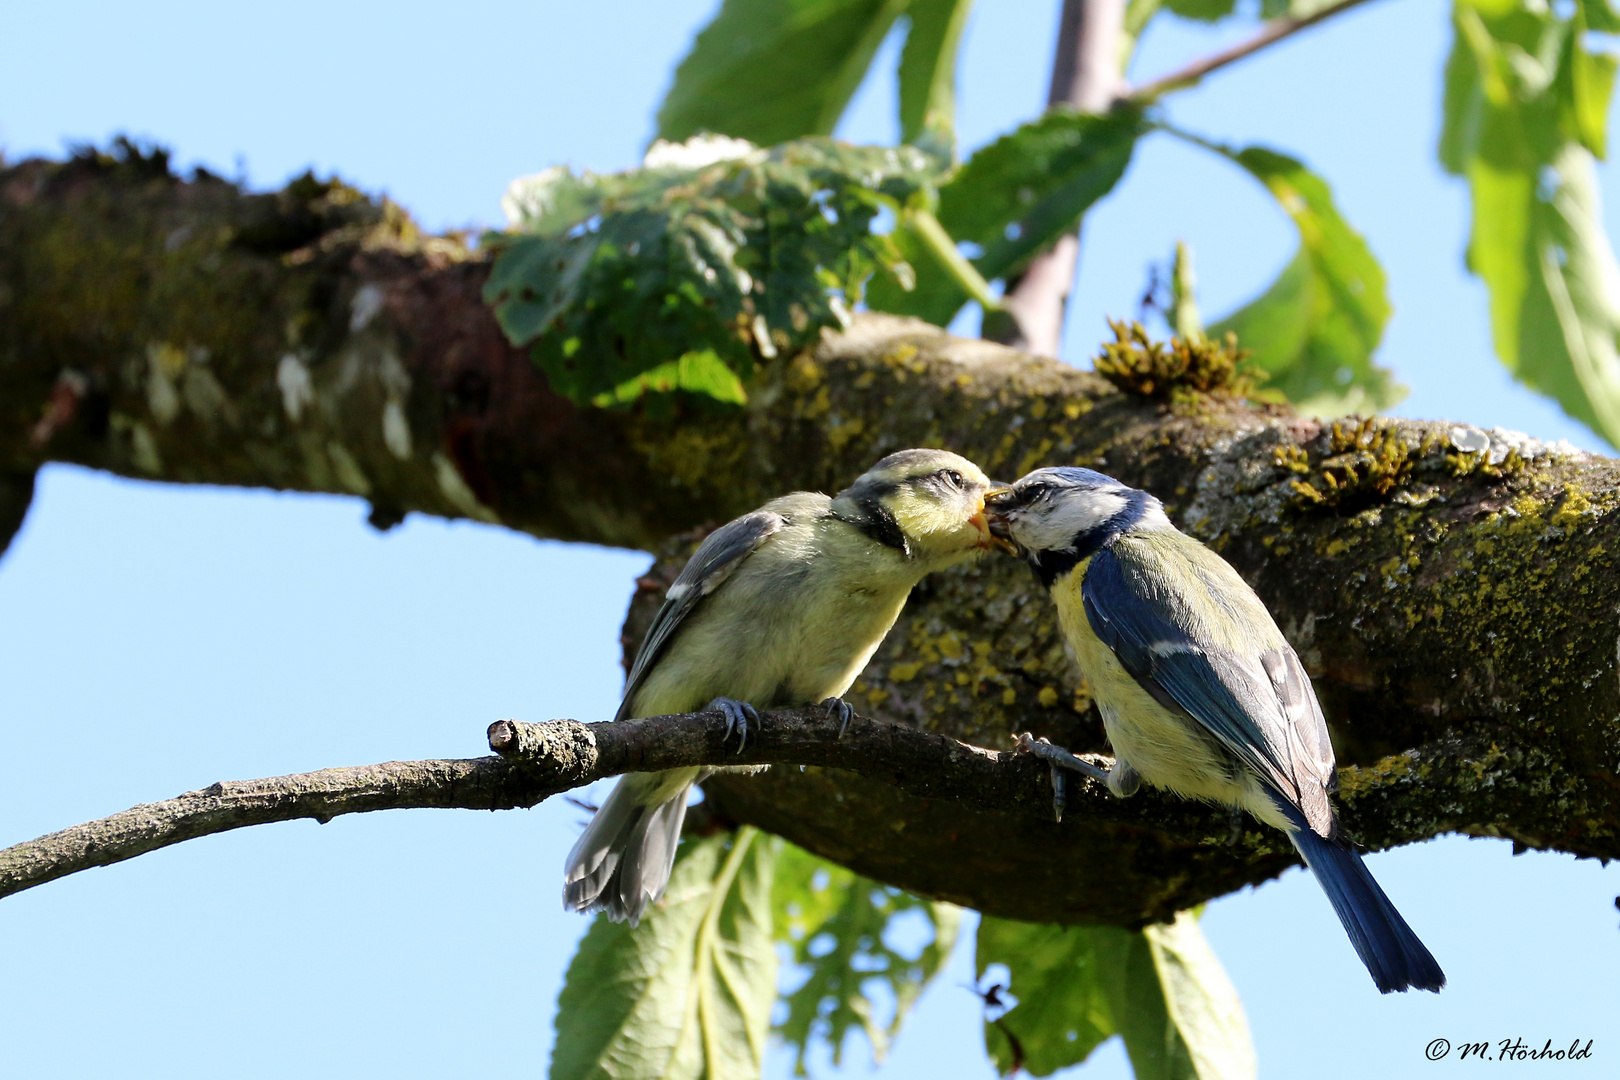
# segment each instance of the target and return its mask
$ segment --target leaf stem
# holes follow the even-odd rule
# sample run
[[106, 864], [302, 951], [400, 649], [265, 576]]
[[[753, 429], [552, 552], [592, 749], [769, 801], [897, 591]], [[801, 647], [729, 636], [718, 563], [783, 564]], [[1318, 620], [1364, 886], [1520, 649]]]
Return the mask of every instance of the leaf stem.
[[967, 258], [961, 254], [955, 243], [933, 213], [925, 209], [915, 208], [907, 211], [907, 221], [934, 257], [947, 271], [961, 288], [987, 311], [1001, 310], [1001, 303], [993, 294], [988, 283]]
[[1176, 71], [1137, 87], [1121, 98], [1123, 102], [1140, 105], [1149, 104], [1165, 94], [1197, 84], [1204, 76], [1246, 57], [1300, 31], [1361, 4], [1368, 0], [1342, 0], [1305, 17], [1283, 17], [1271, 21], [1255, 36], [1229, 48], [1202, 58]]
[[717, 1005], [712, 999], [713, 942], [720, 913], [749, 848], [759, 833], [755, 826], [742, 826], [737, 830], [730, 853], [713, 883], [709, 905], [696, 938], [693, 988], [695, 992], [688, 1011], [688, 1022], [696, 1021], [702, 1045], [705, 1065], [705, 1075], [714, 1075], [714, 1064], [720, 1057], [719, 1037], [712, 1027]]

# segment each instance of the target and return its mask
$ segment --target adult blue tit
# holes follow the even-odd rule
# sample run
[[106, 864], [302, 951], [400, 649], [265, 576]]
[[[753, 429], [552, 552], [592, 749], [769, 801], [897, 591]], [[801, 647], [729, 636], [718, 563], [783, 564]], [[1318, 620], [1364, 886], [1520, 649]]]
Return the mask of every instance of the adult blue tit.
[[[821, 703], [845, 725], [853, 710], [841, 699], [894, 623], [913, 587], [927, 574], [969, 559], [993, 546], [983, 514], [983, 496], [992, 484], [974, 463], [946, 450], [914, 449], [888, 455], [835, 497], [805, 492], [784, 495], [718, 529], [703, 541], [672, 585], [633, 662], [616, 720], [719, 708], [743, 742], [756, 709]], [[696, 768], [626, 775], [618, 782], [566, 859], [564, 906], [577, 911], [604, 910], [611, 919], [637, 924], [647, 907], [661, 896], [671, 873], [690, 789], [707, 774]]]
[[[1337, 784], [1334, 755], [1321, 709], [1303, 667], [1259, 598], [1222, 558], [1172, 525], [1156, 497], [1084, 468], [1044, 468], [988, 495], [986, 505], [991, 531], [1025, 559], [1056, 602], [1060, 624], [1092, 689], [1115, 754], [1114, 768], [1098, 775], [1118, 797], [1134, 793], [1140, 781], [1187, 796], [1243, 809], [1265, 824], [1284, 830], [1325, 891], [1357, 952], [1381, 992], [1442, 988], [1443, 971], [1387, 898], [1340, 830], [1328, 796]], [[1081, 765], [1076, 759], [1025, 740], [1025, 747]]]

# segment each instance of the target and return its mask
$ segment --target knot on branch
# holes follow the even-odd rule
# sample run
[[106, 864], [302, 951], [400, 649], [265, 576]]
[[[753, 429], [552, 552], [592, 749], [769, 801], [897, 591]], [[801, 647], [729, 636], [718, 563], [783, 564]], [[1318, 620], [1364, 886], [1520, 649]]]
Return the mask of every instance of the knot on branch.
[[490, 725], [487, 732], [489, 748], [509, 761], [520, 763], [543, 763], [549, 778], [554, 782], [571, 787], [590, 783], [600, 775], [597, 741], [590, 725], [571, 720], [556, 720], [537, 724], [502, 719]]

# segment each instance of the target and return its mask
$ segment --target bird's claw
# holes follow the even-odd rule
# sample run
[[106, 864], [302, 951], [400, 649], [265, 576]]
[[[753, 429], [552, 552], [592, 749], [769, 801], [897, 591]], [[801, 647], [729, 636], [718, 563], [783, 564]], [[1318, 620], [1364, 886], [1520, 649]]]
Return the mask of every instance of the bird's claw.
[[757, 710], [750, 704], [722, 696], [714, 699], [708, 704], [707, 709], [720, 711], [726, 718], [727, 723], [723, 741], [729, 740], [734, 732], [738, 735], [739, 744], [736, 752], [740, 755], [746, 746], [750, 721], [756, 725], [760, 722]]
[[828, 710], [830, 716], [838, 718], [840, 722], [838, 738], [842, 738], [850, 722], [856, 716], [856, 711], [853, 706], [839, 697], [834, 696], [824, 700], [819, 704]]
[[1049, 764], [1049, 770], [1053, 793], [1053, 805], [1055, 822], [1061, 823], [1062, 815], [1067, 803], [1068, 775], [1061, 767], [1055, 764]]
[[1051, 775], [1055, 816], [1059, 822], [1067, 802], [1067, 771], [1078, 772], [1107, 785], [1109, 778], [1108, 772], [1077, 757], [1065, 749], [1051, 743], [1044, 737], [1038, 739], [1027, 731], [1017, 736], [1017, 747], [1022, 752], [1033, 754], [1048, 763]]

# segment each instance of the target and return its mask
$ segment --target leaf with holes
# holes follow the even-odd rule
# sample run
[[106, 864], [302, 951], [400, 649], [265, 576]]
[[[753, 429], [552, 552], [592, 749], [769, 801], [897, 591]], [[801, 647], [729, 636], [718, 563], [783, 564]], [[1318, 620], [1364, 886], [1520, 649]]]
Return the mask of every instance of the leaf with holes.
[[484, 293], [511, 341], [528, 346], [554, 389], [579, 404], [620, 405], [653, 391], [679, 390], [721, 402], [741, 402], [757, 363], [807, 346], [827, 327], [843, 325], [875, 268], [908, 273], [891, 239], [870, 228], [882, 209], [897, 210], [926, 191], [936, 168], [931, 157], [914, 148], [864, 148], [813, 138], [762, 151], [740, 140], [708, 138], [654, 146], [643, 168], [606, 176], [552, 170], [515, 183], [505, 201], [515, 229], [486, 239], [498, 253]]
[[634, 929], [599, 916], [582, 940], [567, 973], [556, 1016], [551, 1080], [747, 1080], [760, 1076], [776, 986], [777, 956], [772, 938], [771, 879], [780, 842], [749, 827], [732, 834], [684, 841], [663, 900]]
[[[805, 1058], [811, 1044], [820, 1039], [830, 1047], [834, 1063], [840, 1065], [847, 1035], [858, 1028], [866, 1035], [876, 1061], [881, 1063], [915, 1000], [948, 960], [957, 936], [961, 913], [953, 905], [927, 901], [872, 881], [789, 845], [778, 860], [774, 897], [777, 936], [793, 950], [793, 962], [803, 971], [803, 981], [786, 995], [787, 1013], [776, 1029], [795, 1057], [795, 1075], [806, 1075]], [[909, 918], [931, 939], [913, 951], [891, 941]], [[867, 988], [873, 980], [879, 981], [893, 1003], [894, 1014], [885, 1021]]]
[[1152, 926], [1139, 932], [1110, 927], [1053, 927], [983, 917], [978, 934], [976, 964], [981, 983], [992, 964], [1005, 965], [1010, 974], [1006, 991], [1016, 1001], [1011, 1009], [984, 1029], [987, 1049], [1000, 1069], [1009, 1070], [1017, 1054], [1007, 1034], [1018, 1040], [1025, 1070], [1041, 1077], [1086, 1060], [1095, 1048], [1117, 1033], [1124, 1040], [1137, 1080], [1252, 1080], [1257, 1066], [1240, 999], [1204, 939], [1194, 915], [1184, 912], [1172, 924]]

